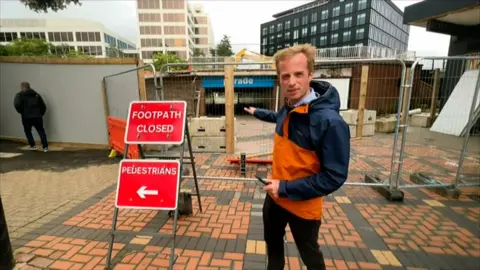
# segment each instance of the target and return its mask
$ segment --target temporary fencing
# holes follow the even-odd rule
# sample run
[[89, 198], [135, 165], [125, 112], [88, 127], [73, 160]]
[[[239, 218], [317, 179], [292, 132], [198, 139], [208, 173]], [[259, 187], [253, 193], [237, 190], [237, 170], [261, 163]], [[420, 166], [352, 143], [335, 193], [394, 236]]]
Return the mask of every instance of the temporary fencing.
[[[426, 57], [417, 59], [410, 70], [408, 85], [414, 88], [408, 87], [408, 101], [407, 105], [410, 113], [405, 115], [405, 121], [409, 124], [402, 138], [399, 163], [401, 174], [396, 177], [395, 184], [399, 189], [425, 188], [425, 192], [435, 192], [441, 195], [460, 196], [459, 187], [468, 196], [478, 196], [480, 181], [480, 128], [479, 122], [480, 114], [479, 106], [480, 98], [479, 90], [480, 84], [479, 68], [480, 56], [461, 56], [459, 57]], [[419, 66], [421, 71], [413, 73]]]
[[[270, 171], [269, 167], [263, 166], [269, 162], [273, 148], [274, 123], [264, 123], [247, 114], [243, 108], [251, 106], [277, 111], [285, 102], [278, 86], [278, 81], [275, 70], [263, 68], [273, 64], [264, 62], [238, 63], [229, 62], [201, 63], [195, 62], [190, 70], [171, 71], [182, 64], [165, 64], [160, 71], [160, 93], [164, 100], [186, 100], [189, 107], [190, 123], [193, 148], [196, 153], [216, 153], [222, 155], [213, 166], [237, 166], [239, 170], [243, 167], [227, 161], [236, 158], [240, 163], [246, 162], [246, 170], [241, 177], [236, 176], [228, 177], [205, 175], [199, 175], [202, 179], [254, 180], [253, 176], [259, 171]], [[393, 165], [398, 157], [398, 144], [400, 121], [407, 69], [404, 60], [393, 59], [333, 59], [317, 60], [313, 79], [327, 81], [336, 87], [340, 95], [341, 113], [349, 125], [352, 137], [352, 150], [348, 185], [383, 187], [390, 190], [394, 184], [389, 180], [398, 174]], [[211, 66], [221, 67], [214, 71]], [[363, 178], [374, 180], [365, 182]], [[257, 161], [250, 162], [249, 157]]]

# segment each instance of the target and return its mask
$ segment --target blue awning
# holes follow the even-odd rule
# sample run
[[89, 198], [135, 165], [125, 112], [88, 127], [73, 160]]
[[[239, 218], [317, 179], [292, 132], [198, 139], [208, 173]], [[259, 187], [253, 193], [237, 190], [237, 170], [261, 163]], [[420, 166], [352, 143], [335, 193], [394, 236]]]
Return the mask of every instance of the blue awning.
[[[234, 88], [270, 88], [274, 87], [275, 83], [275, 76], [234, 76]], [[202, 88], [224, 88], [224, 76], [207, 76], [202, 78]]]

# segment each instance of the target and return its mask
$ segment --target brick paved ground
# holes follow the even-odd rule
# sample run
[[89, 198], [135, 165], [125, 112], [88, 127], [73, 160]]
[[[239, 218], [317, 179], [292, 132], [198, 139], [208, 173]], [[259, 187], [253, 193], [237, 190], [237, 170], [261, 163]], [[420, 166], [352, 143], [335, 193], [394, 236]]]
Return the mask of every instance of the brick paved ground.
[[[480, 269], [480, 240], [478, 220], [480, 216], [479, 189], [466, 189], [459, 199], [446, 198], [426, 189], [405, 189], [405, 202], [390, 203], [370, 187], [345, 186], [326, 199], [323, 221], [318, 241], [321, 245], [329, 269]], [[261, 211], [264, 195], [256, 182], [215, 180], [200, 180], [200, 186], [204, 211], [199, 211], [196, 197], [193, 198], [194, 215], [180, 218], [178, 229], [175, 269], [265, 269], [265, 245], [263, 235]], [[108, 186], [84, 201], [60, 213], [52, 220], [12, 239], [19, 268], [26, 267], [56, 269], [103, 269], [106, 263], [109, 234], [112, 222], [116, 174], [106, 174]], [[113, 250], [115, 269], [166, 269], [169, 257], [173, 223], [165, 212], [142, 210], [120, 210], [117, 229], [124, 231], [161, 233], [161, 237], [135, 236], [117, 236]], [[406, 152], [404, 167], [401, 177], [401, 184], [413, 184], [409, 179], [410, 173], [419, 171], [428, 172], [445, 182], [453, 181], [456, 168], [452, 163], [458, 155], [458, 151], [434, 148], [430, 145], [409, 143]], [[391, 153], [391, 137], [378, 136], [374, 138], [352, 141], [352, 157], [348, 182], [363, 182], [365, 174], [388, 175]], [[196, 156], [198, 174], [223, 177], [241, 176], [237, 165], [228, 164], [226, 155], [212, 154], [200, 154]], [[285, 249], [287, 269], [305, 269], [297, 251], [291, 234], [287, 228]], [[478, 155], [469, 154], [464, 169], [469, 176], [479, 176]], [[269, 175], [269, 166], [249, 165], [248, 176], [258, 173]], [[194, 186], [190, 179], [181, 183], [184, 190], [193, 190]], [[77, 183], [90, 180], [77, 177], [74, 168], [69, 176]], [[15, 212], [7, 212], [7, 221], [15, 220]], [[9, 208], [11, 203], [19, 203], [11, 198], [3, 201]], [[68, 159], [76, 152], [65, 152], [62, 159]], [[6, 172], [2, 171], [1, 177], [10, 174], [14, 171]], [[11, 194], [2, 186], [2, 199], [4, 193]], [[86, 192], [81, 188], [73, 188], [79, 192]], [[92, 186], [91, 190], [99, 189]]]

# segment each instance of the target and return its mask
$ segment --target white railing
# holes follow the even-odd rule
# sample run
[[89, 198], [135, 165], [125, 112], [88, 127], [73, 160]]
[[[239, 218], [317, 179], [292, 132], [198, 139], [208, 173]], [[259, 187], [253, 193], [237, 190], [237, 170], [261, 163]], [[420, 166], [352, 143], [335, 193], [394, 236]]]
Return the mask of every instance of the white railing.
[[396, 58], [406, 60], [415, 58], [415, 52], [407, 51], [394, 50], [389, 48], [376, 47], [370, 46], [346, 46], [342, 47], [338, 47], [317, 49], [316, 59], [334, 59], [338, 58], [349, 59], [354, 59], [356, 58], [361, 59], [384, 58]]

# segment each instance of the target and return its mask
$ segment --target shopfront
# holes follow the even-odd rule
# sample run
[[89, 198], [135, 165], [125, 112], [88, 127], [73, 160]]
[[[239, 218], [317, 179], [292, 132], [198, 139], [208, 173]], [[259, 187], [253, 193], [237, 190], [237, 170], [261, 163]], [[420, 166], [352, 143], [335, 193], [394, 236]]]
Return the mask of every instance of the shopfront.
[[[248, 76], [234, 76], [234, 101], [235, 115], [244, 115], [243, 107], [247, 106], [251, 106], [271, 109], [275, 109], [276, 93], [276, 80], [275, 76]], [[207, 116], [217, 116], [225, 114], [225, 99], [224, 76], [205, 76], [202, 80], [202, 86], [205, 90], [205, 103]]]

